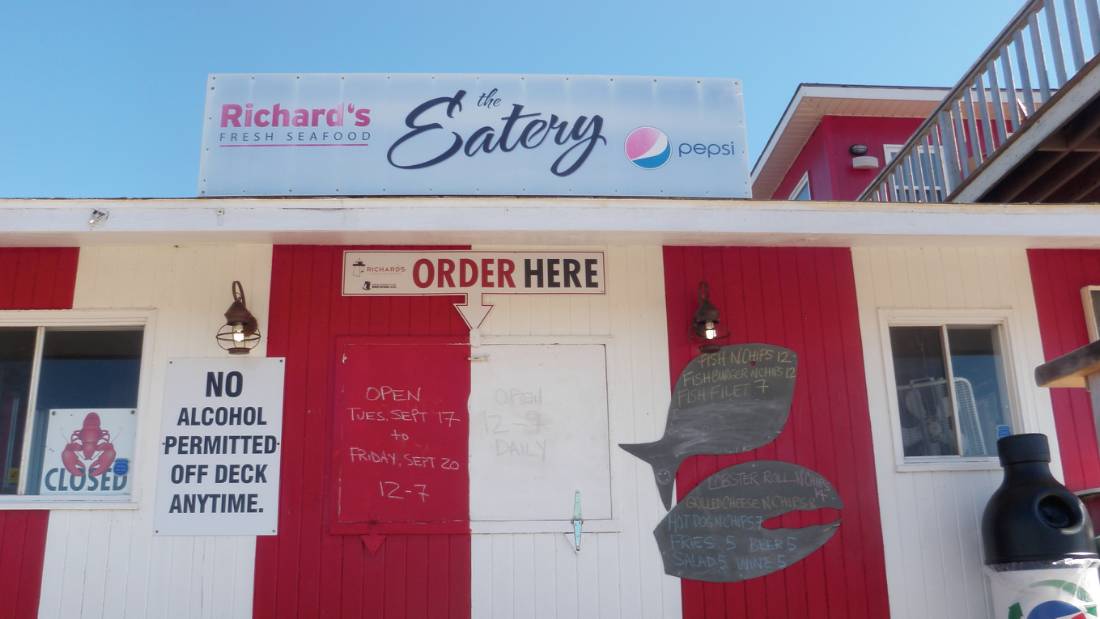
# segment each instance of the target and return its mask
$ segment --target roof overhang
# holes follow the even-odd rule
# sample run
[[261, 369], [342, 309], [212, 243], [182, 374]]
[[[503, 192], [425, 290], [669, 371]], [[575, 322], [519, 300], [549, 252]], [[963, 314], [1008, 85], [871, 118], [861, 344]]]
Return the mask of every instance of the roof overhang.
[[[206, 243], [355, 244], [613, 245], [644, 244], [684, 245], [832, 246], [901, 245], [1009, 245], [1019, 247], [1100, 247], [1100, 210], [1094, 205], [945, 205], [685, 199], [478, 197], [379, 197], [370, 198], [300, 198], [0, 200], [0, 246], [71, 246]], [[93, 209], [107, 214], [91, 224]]]
[[766, 198], [771, 196], [824, 116], [924, 118], [931, 114], [950, 89], [944, 88], [823, 84], [800, 84], [752, 170], [750, 179], [753, 196]]

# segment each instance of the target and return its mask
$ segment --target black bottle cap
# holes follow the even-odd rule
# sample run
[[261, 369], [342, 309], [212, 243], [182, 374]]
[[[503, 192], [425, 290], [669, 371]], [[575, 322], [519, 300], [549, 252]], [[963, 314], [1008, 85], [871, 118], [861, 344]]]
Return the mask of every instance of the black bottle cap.
[[1049, 473], [1050, 451], [1047, 437], [1041, 434], [1024, 434], [1006, 437], [998, 441], [998, 452], [1004, 471], [1003, 482], [987, 502], [982, 521], [982, 536], [985, 564], [1000, 565], [1027, 562], [1053, 562], [1069, 559], [1097, 558], [1097, 547], [1090, 518], [1080, 500]]
[[1017, 434], [1002, 438], [997, 442], [998, 454], [1002, 466], [1031, 462], [1050, 462], [1051, 458], [1048, 440], [1044, 434]]

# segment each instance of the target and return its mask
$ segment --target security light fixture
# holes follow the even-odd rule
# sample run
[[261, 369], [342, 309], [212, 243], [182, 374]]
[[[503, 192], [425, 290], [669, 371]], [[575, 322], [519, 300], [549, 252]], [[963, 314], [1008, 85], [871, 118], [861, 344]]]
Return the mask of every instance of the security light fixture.
[[232, 355], [247, 354], [260, 343], [261, 335], [258, 329], [258, 322], [251, 312], [247, 309], [244, 291], [240, 281], [233, 281], [232, 286], [233, 302], [225, 312], [226, 323], [219, 330], [216, 335], [217, 344]]
[[720, 321], [720, 312], [711, 302], [709, 298], [709, 285], [705, 282], [700, 282], [698, 289], [698, 295], [699, 305], [693, 316], [691, 326], [693, 334], [700, 342], [700, 351], [706, 353], [717, 352], [719, 348], [717, 341], [720, 337], [718, 328]]
[[105, 222], [109, 217], [109, 211], [102, 211], [98, 209], [93, 209], [88, 220], [88, 226], [95, 227]]
[[871, 170], [879, 168], [879, 162], [877, 157], [868, 155], [868, 146], [864, 144], [852, 144], [849, 148], [849, 153], [853, 156], [851, 162], [852, 168], [856, 170]]

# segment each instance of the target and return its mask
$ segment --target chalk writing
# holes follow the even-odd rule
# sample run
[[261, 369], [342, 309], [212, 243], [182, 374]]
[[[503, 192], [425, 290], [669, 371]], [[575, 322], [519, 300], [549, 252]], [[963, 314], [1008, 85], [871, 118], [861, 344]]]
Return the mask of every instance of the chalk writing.
[[729, 454], [745, 452], [771, 442], [780, 433], [788, 418], [797, 372], [797, 355], [789, 349], [767, 344], [742, 344], [721, 347], [717, 352], [699, 355], [686, 366], [674, 386], [664, 435], [657, 442], [620, 446], [652, 466], [660, 495], [667, 509], [671, 507], [675, 473], [680, 463], [689, 456], [701, 454]]
[[356, 337], [339, 345], [336, 368], [335, 407], [332, 457], [332, 498], [330, 532], [342, 535], [381, 535], [465, 531], [469, 522], [468, 447], [469, 347], [465, 343], [434, 338], [415, 338], [411, 341], [364, 341]]
[[762, 524], [767, 520], [795, 510], [810, 511], [824, 508], [839, 509], [844, 506], [829, 482], [814, 472], [791, 463], [768, 461], [756, 461], [726, 468], [705, 479], [671, 510], [654, 531], [667, 574], [675, 576], [715, 582], [734, 582], [762, 576], [784, 568], [800, 560], [827, 542], [839, 526], [839, 522], [793, 529], [765, 529]]
[[[347, 445], [347, 463], [358, 466], [378, 466], [388, 468], [456, 472], [463, 468], [459, 459], [431, 453], [432, 445], [414, 441], [411, 431], [401, 430], [391, 426], [391, 430], [383, 435], [388, 442], [406, 445], [417, 451], [378, 449], [357, 445]], [[379, 420], [387, 422], [411, 421], [417, 423], [428, 423], [445, 430], [457, 423], [458, 417], [454, 411], [436, 412], [417, 411], [410, 413], [403, 411], [390, 411], [389, 415], [380, 415]], [[383, 497], [394, 500], [403, 500], [411, 496], [419, 498], [420, 502], [428, 502], [427, 483], [415, 483], [381, 480], [378, 484]], [[387, 398], [396, 393], [409, 394], [415, 393], [416, 398], [421, 397], [421, 389], [411, 390], [391, 389], [386, 390]], [[363, 410], [349, 406], [349, 420], [354, 422], [363, 418]]]
[[435, 423], [450, 427], [461, 420], [455, 411], [427, 411], [414, 408], [409, 409], [369, 410], [357, 407], [347, 407], [347, 419], [353, 422], [378, 422], [383, 423], [391, 421], [405, 422], [416, 424], [426, 424]]
[[418, 497], [421, 502], [426, 502], [429, 496], [426, 484], [413, 483], [410, 488], [403, 487], [401, 483], [394, 481], [384, 480], [378, 482], [380, 496], [386, 499], [393, 500], [404, 500], [410, 497]]
[[527, 461], [546, 462], [551, 443], [545, 434], [551, 423], [543, 411], [543, 394], [541, 389], [530, 390], [511, 387], [500, 387], [494, 390], [492, 400], [493, 409], [478, 411], [483, 432], [492, 439], [488, 444], [492, 446], [492, 453], [497, 457], [515, 463]]
[[465, 405], [469, 394], [468, 369], [469, 347], [448, 343], [416, 343], [398, 344], [346, 343], [339, 352], [334, 439], [334, 520], [331, 531], [341, 534], [368, 534], [381, 528], [390, 532], [417, 532], [441, 528], [462, 530], [462, 521], [468, 521], [468, 418]]
[[398, 468], [404, 467], [450, 471], [456, 471], [461, 469], [461, 464], [458, 460], [449, 457], [429, 455], [421, 455], [396, 451], [378, 451], [365, 449], [361, 447], [350, 446], [347, 453], [348, 461], [353, 464], [380, 465]]
[[367, 386], [364, 398], [368, 401], [421, 401], [421, 387], [413, 389], [407, 388], [397, 388], [390, 386], [385, 385], [381, 386]]
[[[347, 445], [347, 463], [357, 465], [372, 465], [386, 467], [455, 472], [463, 468], [458, 458], [431, 453], [436, 447], [433, 443], [414, 438], [416, 426], [431, 426], [445, 430], [454, 427], [462, 421], [459, 414], [452, 410], [431, 411], [414, 407], [383, 410], [372, 410], [362, 407], [350, 406], [346, 408], [348, 422], [357, 423], [362, 422], [387, 424], [391, 429], [387, 433], [379, 435], [372, 432], [372, 436], [383, 436], [391, 442], [408, 443], [416, 450], [412, 452], [388, 449], [374, 449], [358, 445]], [[368, 402], [421, 402], [425, 396], [424, 387], [412, 387], [384, 385], [367, 387], [363, 393], [363, 399]], [[424, 503], [428, 498], [426, 484], [413, 484], [409, 487], [423, 487], [416, 493]], [[385, 494], [388, 499], [405, 499], [403, 488]], [[381, 488], [394, 489], [390, 485], [398, 482], [379, 482]], [[402, 424], [402, 428], [395, 427], [395, 423]]]

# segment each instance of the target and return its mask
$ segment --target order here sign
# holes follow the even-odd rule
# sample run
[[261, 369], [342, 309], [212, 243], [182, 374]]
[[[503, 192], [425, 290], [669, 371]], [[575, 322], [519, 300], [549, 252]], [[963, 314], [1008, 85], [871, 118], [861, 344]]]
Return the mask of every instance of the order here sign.
[[284, 359], [278, 358], [214, 359], [174, 359], [169, 362], [162, 422], [154, 528], [157, 535], [274, 535], [277, 531], [284, 366]]
[[478, 329], [493, 306], [483, 302], [482, 294], [604, 294], [606, 277], [603, 252], [440, 251], [436, 252], [402, 251], [346, 251], [344, 255], [343, 276], [343, 295], [348, 296], [421, 296], [464, 295], [467, 301], [455, 305], [471, 329]]

